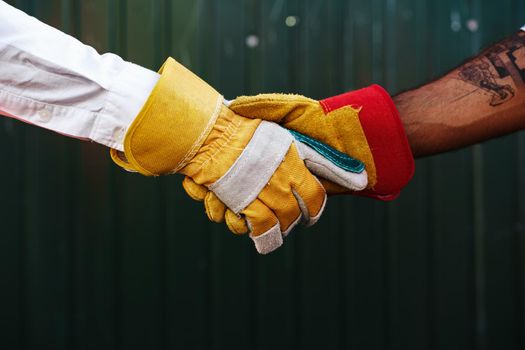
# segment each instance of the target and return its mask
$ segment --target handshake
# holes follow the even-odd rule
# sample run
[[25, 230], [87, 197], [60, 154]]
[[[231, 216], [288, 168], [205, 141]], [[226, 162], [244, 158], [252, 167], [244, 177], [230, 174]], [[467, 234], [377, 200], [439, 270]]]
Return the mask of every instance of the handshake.
[[414, 160], [396, 109], [389, 95], [378, 85], [319, 101], [296, 95], [270, 94], [239, 98], [229, 103], [218, 92], [170, 57], [160, 71], [161, 77], [142, 110], [128, 130], [124, 143], [124, 152], [111, 150], [112, 159], [124, 169], [150, 176], [180, 173], [186, 176], [183, 185], [187, 193], [195, 200], [204, 201], [207, 215], [214, 222], [226, 222], [230, 230], [237, 234], [249, 233], [259, 254], [267, 254], [282, 245], [284, 239], [299, 222], [312, 226], [320, 217], [326, 204], [328, 194], [355, 194], [385, 200], [394, 199], [411, 178], [414, 171]]

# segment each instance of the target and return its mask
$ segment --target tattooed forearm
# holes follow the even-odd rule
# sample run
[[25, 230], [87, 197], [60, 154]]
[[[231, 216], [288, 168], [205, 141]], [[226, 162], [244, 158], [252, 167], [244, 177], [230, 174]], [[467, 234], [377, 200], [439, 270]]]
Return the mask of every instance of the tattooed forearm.
[[459, 79], [472, 85], [491, 97], [489, 102], [492, 107], [498, 106], [512, 99], [516, 94], [521, 93], [525, 94], [525, 32], [521, 32], [516, 34], [507, 40], [500, 43], [483, 52], [478, 58], [460, 67], [458, 73]]
[[520, 32], [492, 46], [440, 78], [415, 89], [406, 91], [394, 97], [394, 101], [399, 111], [414, 156], [426, 156], [460, 148], [519, 130], [525, 129], [525, 32]]
[[475, 62], [473, 63], [469, 63], [461, 67], [459, 71], [459, 77], [464, 81], [473, 85], [491, 95], [490, 106], [497, 106], [511, 99], [515, 94], [514, 90], [509, 84], [502, 85], [498, 82], [500, 78], [491, 72], [489, 64], [482, 61], [479, 63]]

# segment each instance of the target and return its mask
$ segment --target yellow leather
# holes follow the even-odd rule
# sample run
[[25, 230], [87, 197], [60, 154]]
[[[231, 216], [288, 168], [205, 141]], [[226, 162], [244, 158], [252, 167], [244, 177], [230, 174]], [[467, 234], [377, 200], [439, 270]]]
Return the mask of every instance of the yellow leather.
[[[232, 213], [227, 214], [224, 204], [213, 194], [208, 194], [206, 189], [226, 174], [249, 143], [262, 120], [239, 116], [224, 105], [222, 96], [203, 81], [173, 59], [168, 59], [160, 71], [161, 77], [143, 108], [130, 127], [124, 141], [124, 152], [111, 151], [112, 159], [120, 166], [128, 170], [139, 172], [144, 175], [153, 176], [180, 172], [189, 178], [182, 184], [192, 198], [205, 201], [209, 218], [214, 221], [222, 221], [226, 215], [228, 226], [236, 233], [246, 233], [248, 229], [244, 219]], [[301, 217], [301, 208], [295, 196], [299, 194], [312, 217], [321, 212], [324, 205], [325, 195], [323, 187], [307, 170], [293, 144], [281, 164], [257, 198], [240, 213], [248, 220], [252, 237], [262, 235], [279, 223], [283, 233]]]
[[190, 177], [197, 183], [208, 187], [219, 179], [225, 174], [242, 152], [251, 139], [262, 120], [244, 118], [237, 115], [223, 105], [220, 110], [219, 116], [205, 141], [185, 167], [179, 170], [179, 172]]
[[[210, 132], [222, 108], [223, 97], [206, 83], [170, 57], [160, 70], [161, 77], [141, 111], [129, 128], [124, 143], [124, 152], [127, 162], [127, 168], [149, 176], [175, 173], [187, 164], [194, 156]], [[112, 159], [119, 158], [113, 149], [112, 154]]]
[[[351, 107], [344, 107], [325, 114], [319, 102], [300, 95], [274, 94], [263, 94], [254, 96], [243, 96], [234, 100], [229, 108], [241, 116], [272, 121], [280, 124], [286, 128], [297, 131], [325, 143], [350, 156], [361, 161], [365, 164], [368, 175], [368, 188], [373, 188], [376, 183], [376, 171], [371, 151], [359, 120], [359, 110]], [[341, 188], [332, 183], [328, 188], [337, 191]], [[333, 194], [329, 190], [327, 194]]]
[[196, 184], [191, 178], [187, 177], [185, 177], [182, 184], [184, 189], [191, 198], [197, 201], [203, 201], [207, 194], [208, 194], [208, 190], [206, 187]]
[[[377, 181], [376, 172], [372, 154], [359, 120], [359, 110], [348, 106], [325, 114], [319, 102], [300, 95], [286, 94], [263, 94], [255, 96], [243, 96], [234, 100], [230, 106], [231, 110], [240, 115], [250, 118], [261, 119], [278, 123], [289, 129], [305, 134], [333, 147], [342, 152], [362, 161], [365, 165], [368, 175], [368, 188], [373, 188]], [[217, 215], [221, 212], [216, 208], [221, 208], [221, 201], [216, 197], [209, 197], [205, 202], [206, 212], [214, 211], [213, 221], [220, 222], [224, 219]], [[348, 190], [334, 183], [324, 179], [320, 179], [324, 188], [329, 195], [348, 193]], [[240, 219], [228, 210], [224, 214], [229, 227], [241, 227]], [[287, 200], [280, 199], [283, 204]], [[233, 223], [229, 224], [230, 219]]]
[[183, 187], [189, 196], [193, 199], [197, 201], [204, 201], [205, 205], [206, 213], [211, 222], [221, 223], [224, 222], [226, 209], [227, 209], [225, 205], [212, 191], [208, 191], [206, 187], [199, 185], [193, 181], [190, 177], [185, 177], [183, 183]]
[[224, 221], [225, 214], [227, 209], [226, 205], [211, 191], [206, 194], [204, 199], [206, 211], [208, 217], [212, 222], [221, 223]]
[[[256, 237], [268, 231], [275, 225], [279, 224], [282, 232], [286, 231], [301, 215], [301, 211], [293, 191], [297, 191], [298, 195], [302, 198], [311, 215], [315, 216], [322, 210], [325, 197], [323, 187], [310, 173], [305, 166], [294, 145], [292, 145], [280, 166], [271, 178], [267, 186], [259, 193], [258, 198], [240, 213], [250, 222], [251, 236]], [[238, 116], [227, 108], [223, 107], [214, 127], [205, 141], [194, 157], [180, 172], [191, 178], [196, 185], [208, 187], [214, 183], [224, 175], [240, 155], [252, 137], [261, 121], [257, 119], [250, 119]], [[207, 194], [204, 198], [207, 215], [212, 221], [222, 222], [226, 214], [226, 208], [215, 195]], [[230, 211], [227, 221], [228, 226], [232, 232], [238, 234], [247, 233], [247, 226], [243, 219]], [[193, 195], [198, 192], [202, 193], [199, 189]]]
[[228, 209], [226, 210], [225, 219], [228, 229], [235, 234], [245, 234], [249, 232], [249, 229], [246, 222], [245, 218], [239, 215], [234, 214], [231, 210]]

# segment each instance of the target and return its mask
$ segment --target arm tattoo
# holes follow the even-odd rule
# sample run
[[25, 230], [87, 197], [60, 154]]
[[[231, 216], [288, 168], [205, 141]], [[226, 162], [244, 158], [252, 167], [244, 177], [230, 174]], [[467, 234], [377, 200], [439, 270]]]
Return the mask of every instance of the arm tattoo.
[[[502, 104], [510, 100], [518, 93], [525, 93], [525, 32], [519, 32], [509, 39], [498, 44], [490, 48], [483, 53], [476, 59], [460, 67], [458, 75], [460, 80], [470, 84], [490, 95], [490, 105], [494, 107]], [[510, 84], [514, 84], [515, 88]]]
[[514, 89], [509, 85], [502, 85], [497, 82], [498, 77], [490, 71], [489, 64], [482, 61], [479, 63], [469, 63], [460, 68], [459, 76], [462, 80], [475, 86], [483, 90], [491, 95], [490, 106], [497, 106], [511, 99], [515, 94]]

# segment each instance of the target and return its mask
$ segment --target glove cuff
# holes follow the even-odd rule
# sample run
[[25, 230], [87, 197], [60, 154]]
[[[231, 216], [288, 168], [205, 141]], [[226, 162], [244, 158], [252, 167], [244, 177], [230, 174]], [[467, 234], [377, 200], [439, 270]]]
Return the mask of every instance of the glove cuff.
[[379, 85], [373, 85], [369, 87], [319, 101], [326, 114], [343, 107], [348, 106], [359, 109], [359, 120], [369, 146], [376, 170], [376, 183], [372, 189], [356, 193], [386, 201], [395, 199], [399, 195], [401, 190], [411, 179], [415, 170], [415, 165], [412, 153], [398, 112], [389, 94]]
[[122, 157], [117, 157], [113, 150], [112, 155], [113, 160], [120, 159], [115, 163], [128, 170], [133, 170], [147, 176], [175, 173], [187, 164], [194, 156], [203, 143], [210, 132], [221, 110], [223, 97], [209, 85], [173, 59], [169, 58], [162, 67], [159, 72], [161, 76], [138, 116], [134, 120], [127, 132], [124, 142], [124, 153], [127, 164], [122, 164]]

